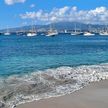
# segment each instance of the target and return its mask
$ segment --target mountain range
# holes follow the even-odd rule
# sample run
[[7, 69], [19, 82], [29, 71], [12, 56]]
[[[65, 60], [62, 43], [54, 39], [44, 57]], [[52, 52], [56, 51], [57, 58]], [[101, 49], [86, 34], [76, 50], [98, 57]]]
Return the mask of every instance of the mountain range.
[[[90, 30], [95, 29], [103, 29], [107, 26], [103, 25], [95, 24], [86, 24], [78, 22], [56, 22], [58, 23], [53, 23], [45, 25], [31, 25], [19, 27], [11, 28], [9, 28], [7, 29], [11, 32], [21, 31], [21, 30], [25, 31], [32, 30], [30, 29], [34, 28], [39, 31], [44, 31], [50, 29], [50, 27], [54, 29], [57, 29], [58, 31], [62, 30], [66, 30], [64, 29], [69, 30], [75, 30], [75, 28], [78, 30], [84, 31], [85, 30], [92, 29]], [[5, 32], [8, 30], [6, 29], [2, 29], [4, 30], [0, 30], [0, 32]]]

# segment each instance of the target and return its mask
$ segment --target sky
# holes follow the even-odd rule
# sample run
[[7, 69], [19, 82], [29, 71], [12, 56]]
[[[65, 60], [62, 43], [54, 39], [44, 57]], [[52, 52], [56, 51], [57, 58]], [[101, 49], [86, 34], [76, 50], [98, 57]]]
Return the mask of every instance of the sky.
[[108, 20], [108, 0], [0, 0], [0, 29], [8, 27], [14, 27], [31, 24], [31, 22], [34, 22], [36, 24], [45, 24], [53, 22], [66, 21], [75, 21], [85, 23], [104, 23], [108, 23], [107, 18]]

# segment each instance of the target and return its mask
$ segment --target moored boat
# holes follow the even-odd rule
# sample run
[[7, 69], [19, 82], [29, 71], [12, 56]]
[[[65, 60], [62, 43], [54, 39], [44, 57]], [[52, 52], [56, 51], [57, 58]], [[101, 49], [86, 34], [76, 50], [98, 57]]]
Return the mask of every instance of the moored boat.
[[37, 33], [30, 32], [28, 33], [27, 34], [28, 37], [32, 37], [37, 35]]
[[8, 36], [12, 34], [8, 32], [7, 32], [3, 34], [6, 36]]
[[50, 36], [48, 37], [53, 36], [59, 35], [58, 34], [57, 30], [49, 30], [46, 36]]
[[84, 36], [94, 36], [95, 34], [90, 32], [86, 32], [85, 31]]
[[106, 36], [108, 36], [108, 32], [100, 32], [99, 35]]

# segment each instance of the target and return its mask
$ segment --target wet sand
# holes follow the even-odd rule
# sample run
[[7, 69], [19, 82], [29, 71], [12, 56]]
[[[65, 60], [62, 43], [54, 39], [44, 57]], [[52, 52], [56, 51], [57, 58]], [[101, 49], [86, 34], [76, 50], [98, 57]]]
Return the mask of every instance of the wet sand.
[[71, 94], [59, 97], [52, 98], [38, 101], [37, 102], [35, 101], [30, 103], [22, 104], [24, 105], [20, 105], [16, 108], [108, 108], [108, 80], [104, 80], [106, 81], [103, 81], [92, 83], [86, 87], [82, 89]]

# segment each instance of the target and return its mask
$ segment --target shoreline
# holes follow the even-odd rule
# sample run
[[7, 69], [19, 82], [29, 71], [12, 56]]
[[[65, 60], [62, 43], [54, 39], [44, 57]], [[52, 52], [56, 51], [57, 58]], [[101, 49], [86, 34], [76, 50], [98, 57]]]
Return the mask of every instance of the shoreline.
[[37, 73], [35, 72], [29, 75], [23, 76], [22, 77], [14, 76], [8, 78], [1, 82], [1, 86], [5, 84], [5, 86], [1, 92], [1, 101], [2, 103], [2, 99], [6, 107], [11, 108], [15, 107], [13, 106], [18, 106], [22, 104], [28, 103], [39, 100], [46, 99], [44, 100], [54, 97], [61, 97], [68, 94], [73, 93], [74, 95], [74, 92], [79, 90], [80, 92], [80, 89], [85, 87], [90, 83], [103, 80], [108, 79], [108, 64], [102, 64], [98, 65], [85, 66], [73, 67], [61, 67], [54, 69], [50, 69], [43, 71], [41, 71]]
[[42, 99], [38, 101], [35, 101], [23, 104], [17, 106], [17, 108], [37, 108], [35, 107], [40, 108], [107, 108], [108, 104], [107, 102], [108, 98], [108, 93], [107, 95], [108, 87], [108, 80], [102, 80], [104, 81], [94, 82], [93, 82], [89, 85], [77, 91], [73, 92], [73, 93], [58, 97], [54, 97], [46, 99]]

